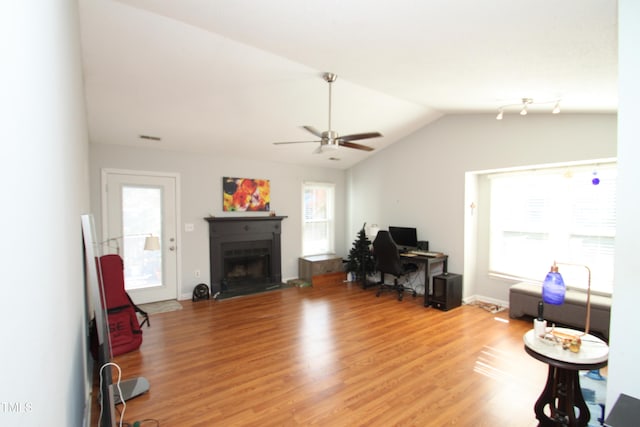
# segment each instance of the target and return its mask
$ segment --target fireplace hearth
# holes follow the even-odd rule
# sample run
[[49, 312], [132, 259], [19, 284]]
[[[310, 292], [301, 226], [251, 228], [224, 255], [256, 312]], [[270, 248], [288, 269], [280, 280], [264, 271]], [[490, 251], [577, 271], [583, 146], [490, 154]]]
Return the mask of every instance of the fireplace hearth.
[[229, 217], [217, 218], [213, 217], [205, 218], [209, 223], [211, 290], [213, 294], [241, 294], [270, 289], [281, 285], [281, 220], [287, 217], [270, 216], [268, 217]]

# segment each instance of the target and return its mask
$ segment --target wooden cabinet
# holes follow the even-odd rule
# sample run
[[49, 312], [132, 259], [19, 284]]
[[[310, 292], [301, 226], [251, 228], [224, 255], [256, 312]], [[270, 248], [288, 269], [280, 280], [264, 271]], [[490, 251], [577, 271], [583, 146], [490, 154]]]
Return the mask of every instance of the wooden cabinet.
[[308, 282], [315, 286], [319, 286], [336, 283], [341, 283], [346, 279], [346, 275], [341, 257], [334, 255], [315, 255], [299, 258], [299, 278]]

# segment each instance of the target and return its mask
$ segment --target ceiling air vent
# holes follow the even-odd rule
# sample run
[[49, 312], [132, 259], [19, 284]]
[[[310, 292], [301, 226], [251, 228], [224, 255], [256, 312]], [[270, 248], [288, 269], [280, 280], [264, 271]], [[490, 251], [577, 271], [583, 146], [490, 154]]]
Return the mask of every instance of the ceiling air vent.
[[139, 138], [144, 140], [157, 141], [161, 141], [161, 138], [159, 137], [147, 135], [139, 135]]

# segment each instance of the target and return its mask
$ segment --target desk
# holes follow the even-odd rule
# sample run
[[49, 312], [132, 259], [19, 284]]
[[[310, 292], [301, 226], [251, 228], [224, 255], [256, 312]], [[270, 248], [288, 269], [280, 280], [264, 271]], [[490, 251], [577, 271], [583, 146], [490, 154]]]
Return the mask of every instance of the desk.
[[442, 274], [447, 272], [448, 255], [443, 254], [431, 257], [406, 253], [402, 253], [401, 258], [406, 262], [410, 262], [420, 264], [424, 264], [425, 275], [424, 280], [425, 289], [424, 294], [424, 306], [427, 307], [431, 305], [432, 280], [431, 271], [431, 265], [442, 262], [443, 268]]
[[[534, 406], [534, 411], [540, 427], [573, 426], [586, 427], [590, 419], [590, 413], [582, 394], [579, 381], [578, 371], [598, 369], [607, 365], [609, 348], [605, 342], [590, 334], [581, 337], [582, 342], [580, 351], [576, 353], [567, 350], [563, 350], [561, 346], [549, 343], [537, 337], [532, 329], [523, 336], [525, 351], [532, 357], [549, 365], [548, 378], [544, 389]], [[561, 332], [579, 334], [579, 331], [563, 328], [555, 328]], [[549, 416], [543, 411], [549, 406]], [[576, 408], [579, 412], [576, 419]]]

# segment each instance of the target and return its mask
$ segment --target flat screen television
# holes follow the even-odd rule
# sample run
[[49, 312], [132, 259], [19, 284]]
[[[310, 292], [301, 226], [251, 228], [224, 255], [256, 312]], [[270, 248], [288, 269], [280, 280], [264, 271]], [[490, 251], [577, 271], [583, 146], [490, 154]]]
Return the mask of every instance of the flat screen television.
[[389, 232], [394, 241], [399, 248], [404, 249], [409, 249], [417, 247], [417, 232], [416, 228], [412, 227], [389, 226]]
[[98, 422], [98, 427], [113, 427], [117, 424], [115, 407], [120, 403], [147, 392], [150, 386], [148, 380], [142, 376], [119, 381], [117, 384], [113, 384], [112, 367], [112, 353], [110, 340], [108, 315], [105, 306], [106, 301], [99, 261], [101, 253], [100, 244], [96, 238], [94, 220], [91, 214], [81, 215], [84, 253], [85, 257], [85, 277], [87, 293], [87, 317], [90, 321], [89, 330], [93, 348], [89, 349], [96, 362], [95, 369], [99, 375], [100, 386], [98, 399], [100, 407]]
[[81, 216], [84, 254], [85, 258], [84, 266], [87, 297], [87, 311], [89, 322], [90, 351], [96, 363], [95, 370], [99, 373], [98, 378], [101, 385], [98, 398], [101, 414], [97, 417], [100, 427], [112, 427], [116, 425], [115, 410], [115, 402], [112, 385], [112, 372], [111, 365], [107, 365], [111, 362], [111, 349], [107, 314], [103, 304], [104, 298], [103, 289], [101, 285], [98, 259], [100, 255], [100, 246], [96, 238], [93, 215], [87, 214]]

